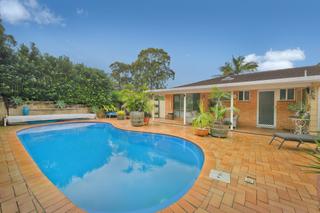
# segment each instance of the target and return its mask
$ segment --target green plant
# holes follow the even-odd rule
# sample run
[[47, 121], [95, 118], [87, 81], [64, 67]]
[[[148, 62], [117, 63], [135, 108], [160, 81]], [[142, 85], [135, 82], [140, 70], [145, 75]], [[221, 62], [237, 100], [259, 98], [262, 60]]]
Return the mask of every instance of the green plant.
[[[320, 174], [320, 154], [318, 151], [317, 153], [313, 152], [308, 152], [308, 155], [312, 158], [311, 161], [312, 159], [312, 164], [306, 165], [299, 165], [302, 167], [307, 168], [306, 172], [314, 173], [319, 174]], [[317, 148], [316, 148], [319, 152], [320, 146], [320, 138], [319, 138], [315, 141], [317, 145]]]
[[117, 111], [117, 116], [125, 116], [126, 112], [125, 114], [125, 111], [119, 110], [121, 111]]
[[192, 122], [192, 126], [195, 128], [197, 128], [204, 129], [209, 127], [212, 121], [212, 117], [210, 113], [206, 112], [205, 113], [203, 102], [200, 102], [199, 107], [200, 112], [199, 112], [193, 120]]
[[305, 104], [299, 103], [293, 103], [288, 105], [288, 110], [293, 111], [291, 112], [295, 112], [295, 114], [298, 118], [305, 119], [309, 118], [309, 115], [308, 108]]
[[143, 91], [131, 91], [130, 96], [128, 96], [126, 102], [124, 106], [131, 112], [134, 111], [145, 112], [149, 112], [151, 108], [150, 103], [149, 97], [147, 92]]
[[62, 109], [66, 107], [66, 105], [64, 101], [62, 100], [58, 100], [55, 105], [56, 105], [57, 108]]
[[97, 114], [100, 110], [101, 109], [97, 106], [92, 106], [91, 108], [91, 112]]
[[225, 107], [223, 104], [222, 100], [225, 99], [230, 99], [230, 93], [225, 92], [217, 88], [213, 88], [210, 97], [213, 98], [216, 104], [212, 107], [210, 109], [213, 113], [214, 114], [213, 117], [214, 122], [220, 123], [223, 124], [225, 116], [226, 113], [232, 109], [236, 112], [238, 111], [235, 107], [231, 108], [232, 107]]
[[17, 96], [18, 97], [12, 97], [10, 101], [11, 101], [11, 104], [15, 107], [19, 106], [23, 104], [23, 99], [22, 98]]
[[103, 109], [107, 112], [114, 112], [118, 109], [112, 104], [107, 104], [109, 105], [103, 105]]

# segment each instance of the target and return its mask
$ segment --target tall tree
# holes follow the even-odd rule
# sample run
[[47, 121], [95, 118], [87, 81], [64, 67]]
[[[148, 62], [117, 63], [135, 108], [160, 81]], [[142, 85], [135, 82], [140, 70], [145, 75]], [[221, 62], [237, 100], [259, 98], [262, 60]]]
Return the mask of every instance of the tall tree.
[[0, 65], [8, 64], [12, 59], [14, 55], [13, 53], [14, 53], [13, 47], [16, 45], [16, 42], [13, 36], [11, 35], [5, 34], [5, 28], [3, 27], [1, 19], [0, 20]]
[[230, 62], [226, 62], [224, 66], [220, 67], [220, 71], [222, 72], [224, 76], [238, 74], [249, 71], [256, 71], [258, 64], [255, 62], [248, 62], [246, 61], [244, 56], [240, 56], [236, 57], [232, 57], [232, 61]]
[[146, 85], [150, 89], [158, 89], [166, 87], [166, 82], [170, 79], [174, 80], [175, 76], [175, 72], [170, 68], [170, 57], [167, 52], [162, 49], [154, 48], [147, 48], [149, 49], [142, 50], [139, 54], [137, 60], [132, 64], [133, 68], [133, 83], [138, 86]]
[[169, 79], [174, 79], [175, 73], [170, 67], [170, 57], [167, 52], [162, 49], [152, 48], [142, 50], [139, 54], [138, 57], [132, 64], [127, 64], [120, 62], [115, 62], [110, 65], [111, 75], [116, 82], [119, 89], [123, 89], [127, 84], [131, 84], [134, 88], [138, 89], [143, 87], [147, 87], [149, 89], [156, 89], [165, 88], [166, 84]]
[[117, 85], [117, 88], [121, 90], [122, 89], [124, 89], [126, 85], [131, 83], [132, 81], [132, 72], [131, 68], [132, 66], [128, 64], [120, 62], [114, 62], [109, 66], [111, 70], [111, 77], [113, 78]]

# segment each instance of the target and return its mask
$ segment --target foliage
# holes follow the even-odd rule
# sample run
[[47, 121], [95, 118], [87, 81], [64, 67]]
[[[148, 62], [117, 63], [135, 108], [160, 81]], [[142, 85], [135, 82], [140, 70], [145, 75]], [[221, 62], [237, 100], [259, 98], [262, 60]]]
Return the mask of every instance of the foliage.
[[222, 123], [224, 122], [225, 114], [232, 109], [235, 111], [239, 111], [235, 107], [231, 108], [232, 107], [225, 107], [223, 104], [222, 100], [226, 99], [230, 99], [230, 93], [226, 92], [223, 91], [218, 88], [213, 87], [210, 97], [213, 98], [216, 104], [212, 107], [210, 109], [213, 113], [214, 114], [213, 117], [214, 122]]
[[56, 107], [60, 109], [62, 109], [66, 107], [66, 105], [64, 101], [62, 100], [58, 100], [56, 103]]
[[126, 103], [125, 103], [124, 107], [130, 111], [149, 112], [150, 108], [150, 101], [148, 93], [144, 91], [134, 91], [130, 90], [132, 91], [127, 91], [125, 99], [126, 99]]
[[23, 99], [20, 97], [11, 97], [10, 101], [13, 106], [15, 107], [19, 106], [23, 104]]
[[288, 105], [288, 110], [293, 111], [291, 112], [295, 112], [295, 114], [298, 118], [305, 119], [309, 118], [310, 114], [309, 116], [308, 108], [305, 104], [299, 103], [293, 103]]
[[194, 128], [198, 128], [202, 129], [207, 128], [209, 127], [212, 121], [212, 115], [204, 110], [204, 106], [203, 102], [200, 102], [199, 107], [200, 112], [198, 113], [194, 119], [193, 118], [192, 124]]
[[112, 82], [106, 73], [101, 70], [84, 66], [83, 64], [75, 64], [71, 62], [69, 58], [64, 56], [56, 57], [46, 54], [42, 54], [33, 42], [30, 47], [23, 44], [16, 49], [12, 48], [15, 44], [13, 37], [5, 34], [4, 29], [0, 22], [0, 95], [8, 98], [18, 96], [26, 100], [47, 101], [55, 101], [59, 100], [63, 101], [67, 104], [84, 104], [90, 106], [101, 106], [110, 102], [113, 88]]
[[[300, 166], [308, 169], [307, 172], [313, 173], [320, 174], [320, 154], [319, 152], [315, 153], [314, 152], [311, 152], [307, 154], [313, 159], [311, 159], [313, 163], [308, 165], [300, 165]], [[317, 150], [319, 150], [320, 148], [320, 138], [319, 138], [315, 141], [317, 145]]]
[[119, 111], [117, 111], [117, 116], [125, 116], [126, 112], [125, 114], [125, 111], [121, 110]]
[[107, 105], [103, 105], [103, 110], [104, 108], [105, 112], [114, 112], [118, 109], [112, 104], [105, 104]]
[[92, 106], [91, 108], [91, 112], [97, 114], [100, 110], [101, 109], [97, 106]]
[[256, 71], [258, 64], [255, 62], [248, 62], [246, 61], [244, 56], [239, 56], [237, 57], [232, 57], [232, 61], [230, 62], [226, 62], [224, 66], [220, 67], [220, 71], [222, 72], [224, 76], [236, 74], [239, 74], [246, 71]]
[[110, 65], [111, 75], [116, 83], [116, 84], [119, 89], [123, 89], [126, 85], [130, 84], [134, 86], [133, 88], [140, 88], [145, 85], [146, 85], [148, 89], [157, 89], [166, 87], [166, 82], [170, 79], [174, 79], [175, 73], [170, 67], [170, 57], [167, 52], [162, 49], [152, 48], [148, 48], [140, 52], [137, 59], [131, 64], [127, 64], [120, 62], [115, 62]]

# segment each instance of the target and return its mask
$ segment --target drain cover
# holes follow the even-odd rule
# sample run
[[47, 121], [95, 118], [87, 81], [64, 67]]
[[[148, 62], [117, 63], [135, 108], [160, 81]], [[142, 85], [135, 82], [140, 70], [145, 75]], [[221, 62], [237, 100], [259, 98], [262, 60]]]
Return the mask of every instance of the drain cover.
[[254, 177], [246, 176], [244, 180], [244, 182], [251, 184], [255, 184], [256, 179]]
[[209, 176], [212, 179], [220, 181], [227, 183], [230, 183], [230, 173], [225, 172], [216, 170], [211, 170]]

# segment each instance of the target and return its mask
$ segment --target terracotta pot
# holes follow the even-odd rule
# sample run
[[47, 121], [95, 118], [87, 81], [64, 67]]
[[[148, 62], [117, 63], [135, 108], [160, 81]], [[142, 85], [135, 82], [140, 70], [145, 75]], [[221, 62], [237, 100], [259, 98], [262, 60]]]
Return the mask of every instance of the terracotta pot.
[[150, 117], [144, 117], [144, 125], [149, 125]]
[[212, 128], [211, 129], [211, 134], [213, 137], [226, 138], [228, 137], [229, 127], [229, 125], [227, 125], [219, 123], [214, 123]]
[[143, 112], [134, 111], [130, 113], [130, 117], [132, 126], [139, 127], [144, 125], [144, 112]]
[[203, 136], [208, 136], [209, 132], [209, 130], [207, 129], [195, 128], [194, 130], [194, 134], [198, 136], [205, 137]]

